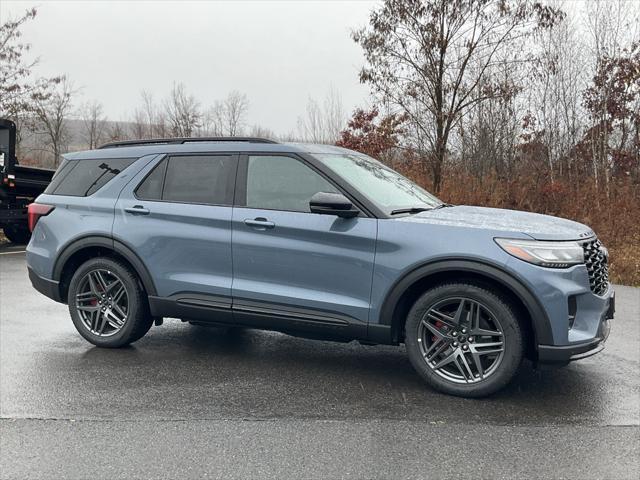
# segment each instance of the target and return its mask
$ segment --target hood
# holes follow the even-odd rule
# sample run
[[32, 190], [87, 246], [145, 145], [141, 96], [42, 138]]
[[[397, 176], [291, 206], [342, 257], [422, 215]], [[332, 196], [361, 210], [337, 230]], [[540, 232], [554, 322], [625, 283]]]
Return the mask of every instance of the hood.
[[453, 206], [434, 210], [428, 211], [402, 218], [401, 220], [442, 225], [446, 225], [509, 232], [517, 232], [525, 234], [537, 240], [577, 240], [592, 237], [594, 233], [588, 226], [566, 219], [545, 215], [514, 210], [467, 206]]

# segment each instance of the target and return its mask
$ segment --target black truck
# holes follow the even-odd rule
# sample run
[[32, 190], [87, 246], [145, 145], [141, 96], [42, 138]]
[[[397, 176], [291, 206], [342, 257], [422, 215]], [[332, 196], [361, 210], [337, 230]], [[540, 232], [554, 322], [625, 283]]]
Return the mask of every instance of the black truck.
[[30, 235], [27, 220], [27, 205], [33, 202], [36, 197], [43, 192], [50, 182], [55, 170], [23, 166], [19, 165], [15, 154], [16, 138], [16, 126], [14, 122], [4, 119], [0, 119], [0, 227], [9, 241], [23, 245], [29, 241]]

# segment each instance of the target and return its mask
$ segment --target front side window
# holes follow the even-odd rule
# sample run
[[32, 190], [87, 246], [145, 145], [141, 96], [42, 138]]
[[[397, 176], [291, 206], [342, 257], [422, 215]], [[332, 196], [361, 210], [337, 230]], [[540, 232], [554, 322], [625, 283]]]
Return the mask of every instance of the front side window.
[[150, 200], [158, 200], [174, 202], [219, 205], [232, 205], [236, 160], [234, 156], [226, 155], [199, 155], [197, 156], [181, 156], [171, 157], [160, 162], [136, 189], [136, 196], [141, 199]]
[[135, 158], [120, 158], [118, 159], [93, 159], [69, 161], [61, 165], [49, 186], [47, 188], [44, 193], [58, 195], [81, 196], [89, 196], [101, 188], [135, 161]]
[[315, 154], [314, 156], [376, 204], [388, 213], [408, 208], [433, 208], [442, 205], [441, 201], [431, 194], [405, 177], [376, 160], [361, 154]]
[[301, 162], [291, 157], [261, 155], [249, 157], [247, 171], [247, 181], [246, 204], [249, 208], [305, 212], [310, 212], [309, 203], [312, 196], [319, 192], [338, 193], [335, 187], [319, 174]]

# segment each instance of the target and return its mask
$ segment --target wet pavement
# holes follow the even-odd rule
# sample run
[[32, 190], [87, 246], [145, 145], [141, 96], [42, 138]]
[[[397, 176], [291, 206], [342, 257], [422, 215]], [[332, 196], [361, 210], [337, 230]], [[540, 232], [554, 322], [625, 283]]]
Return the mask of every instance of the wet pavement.
[[402, 347], [365, 346], [299, 339], [276, 333], [245, 330], [226, 332], [169, 320], [132, 346], [121, 350], [98, 349], [85, 342], [75, 331], [65, 307], [33, 291], [27, 277], [23, 252], [0, 247], [0, 478], [132, 478], [163, 477], [254, 478], [410, 478], [472, 476], [496, 478], [535, 477], [570, 478], [639, 478], [640, 466], [640, 289], [617, 286], [617, 313], [606, 349], [601, 354], [557, 370], [535, 370], [526, 363], [510, 386], [490, 399], [468, 400], [440, 395], [425, 385], [411, 367]]

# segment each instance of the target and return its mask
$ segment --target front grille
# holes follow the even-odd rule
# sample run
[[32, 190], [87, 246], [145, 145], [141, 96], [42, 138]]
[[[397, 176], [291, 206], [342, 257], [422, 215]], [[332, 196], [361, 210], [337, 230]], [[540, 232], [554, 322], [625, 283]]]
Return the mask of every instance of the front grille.
[[598, 295], [601, 295], [606, 292], [609, 283], [608, 276], [608, 260], [606, 252], [598, 238], [593, 240], [587, 241], [582, 244], [583, 248], [586, 267], [588, 271], [590, 285], [591, 291]]

